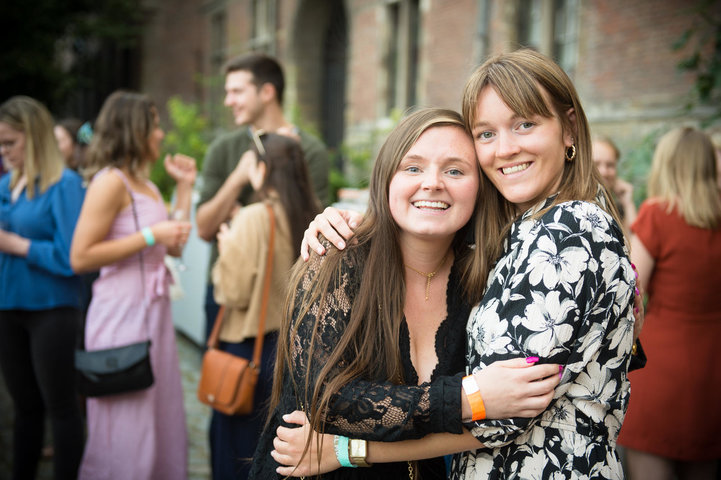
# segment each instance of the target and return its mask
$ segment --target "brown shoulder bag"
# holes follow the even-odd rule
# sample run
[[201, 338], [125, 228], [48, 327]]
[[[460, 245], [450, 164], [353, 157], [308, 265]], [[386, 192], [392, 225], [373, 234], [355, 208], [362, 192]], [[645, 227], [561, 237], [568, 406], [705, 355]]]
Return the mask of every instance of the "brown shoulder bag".
[[216, 410], [227, 415], [246, 415], [252, 413], [255, 389], [260, 370], [264, 333], [264, 329], [272, 272], [275, 229], [274, 213], [271, 204], [266, 204], [270, 219], [270, 230], [269, 245], [266, 265], [258, 332], [255, 341], [252, 361], [218, 349], [220, 329], [224, 319], [225, 306], [221, 306], [207, 344], [208, 348], [203, 357], [201, 374], [197, 392], [198, 399]]

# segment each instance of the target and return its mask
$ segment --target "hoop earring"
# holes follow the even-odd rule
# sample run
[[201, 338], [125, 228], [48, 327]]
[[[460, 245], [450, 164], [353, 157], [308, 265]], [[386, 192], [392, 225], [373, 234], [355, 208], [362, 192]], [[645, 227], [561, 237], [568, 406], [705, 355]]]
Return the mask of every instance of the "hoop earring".
[[573, 144], [565, 150], [565, 158], [567, 162], [572, 162], [576, 157], [577, 153], [576, 149], [575, 144]]

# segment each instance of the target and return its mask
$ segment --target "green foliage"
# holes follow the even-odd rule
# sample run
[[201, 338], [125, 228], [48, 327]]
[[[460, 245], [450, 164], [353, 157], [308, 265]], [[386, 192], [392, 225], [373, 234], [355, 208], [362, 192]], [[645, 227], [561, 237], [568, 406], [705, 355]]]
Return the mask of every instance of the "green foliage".
[[663, 133], [662, 129], [657, 129], [642, 138], [638, 144], [632, 147], [628, 154], [625, 155], [623, 160], [619, 165], [619, 176], [625, 179], [634, 185], [634, 202], [638, 205], [647, 197], [647, 179], [651, 164], [654, 151], [658, 140]]
[[161, 158], [154, 164], [150, 174], [151, 180], [157, 185], [166, 201], [170, 200], [174, 186], [174, 182], [165, 171], [163, 160], [166, 154], [182, 153], [195, 159], [198, 171], [202, 169], [202, 162], [208, 146], [209, 131], [208, 130], [208, 118], [201, 114], [198, 105], [191, 103], [186, 103], [178, 97], [173, 97], [168, 100], [167, 107], [171, 125], [165, 136]]
[[352, 187], [349, 181], [340, 169], [334, 166], [332, 166], [329, 172], [329, 198], [334, 202], [338, 200], [338, 191], [343, 188], [348, 188]]
[[672, 45], [672, 49], [676, 51], [686, 48], [690, 48], [690, 53], [677, 64], [679, 71], [691, 73], [696, 77], [686, 108], [689, 110], [698, 105], [710, 106], [712, 110], [710, 117], [704, 120], [703, 124], [710, 124], [721, 117], [721, 19], [718, 15], [718, 9], [714, 0], [700, 0], [693, 10], [694, 16], [694, 24], [681, 35]]
[[[337, 199], [337, 191], [342, 188], [368, 188], [370, 175], [378, 148], [401, 119], [402, 111], [395, 109], [391, 112], [389, 125], [372, 129], [364, 141], [355, 143], [351, 146], [343, 143], [340, 154], [344, 161], [342, 171], [335, 167], [331, 169], [329, 180], [330, 184], [330, 197], [333, 202]], [[332, 159], [332, 165], [338, 165], [337, 159]]]
[[[0, 100], [16, 94], [29, 95], [43, 102], [54, 112], [67, 101], [68, 96], [80, 87], [86, 87], [93, 83], [88, 65], [96, 67], [100, 63], [97, 56], [100, 45], [110, 44], [119, 48], [139, 45], [138, 38], [146, 12], [141, 7], [140, 0], [109, 0], [105, 1], [79, 0], [4, 1], [0, 27], [7, 41], [3, 43], [3, 67], [0, 71]], [[66, 65], [67, 57], [59, 55], [60, 47], [74, 55], [74, 65]]]
[[[688, 54], [678, 62], [677, 67], [680, 71], [695, 75], [695, 80], [689, 94], [686, 106], [686, 113], [698, 106], [704, 106], [711, 109], [709, 117], [700, 120], [701, 124], [710, 124], [721, 117], [721, 20], [718, 16], [714, 0], [699, 0], [692, 9], [693, 21], [691, 27], [684, 31], [671, 45], [673, 52], [687, 49]], [[647, 196], [647, 181], [656, 144], [666, 129], [660, 127], [646, 135], [636, 144], [632, 146], [619, 166], [619, 175], [634, 185], [634, 200], [638, 206]]]

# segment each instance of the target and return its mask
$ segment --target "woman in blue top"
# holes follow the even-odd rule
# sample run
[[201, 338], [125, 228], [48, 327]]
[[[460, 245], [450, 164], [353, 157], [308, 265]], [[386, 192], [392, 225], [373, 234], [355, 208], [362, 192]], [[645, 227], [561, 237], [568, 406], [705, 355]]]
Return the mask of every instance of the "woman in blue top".
[[52, 117], [44, 106], [31, 98], [16, 95], [0, 105], [0, 152], [11, 172], [0, 179], [0, 366], [15, 407], [13, 468], [13, 479], [33, 479], [35, 475], [42, 445], [46, 409], [50, 417], [55, 449], [54, 466], [56, 479], [76, 478], [83, 447], [83, 428], [74, 386], [74, 350], [80, 329], [79, 293], [81, 283], [70, 267], [69, 249], [84, 195], [81, 177], [66, 168], [54, 137]]

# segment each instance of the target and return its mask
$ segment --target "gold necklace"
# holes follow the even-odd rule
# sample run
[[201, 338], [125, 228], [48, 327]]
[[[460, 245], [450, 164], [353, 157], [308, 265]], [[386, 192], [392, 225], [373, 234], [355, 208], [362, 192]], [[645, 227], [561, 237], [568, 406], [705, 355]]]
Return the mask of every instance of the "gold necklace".
[[403, 264], [408, 268], [412, 270], [422, 276], [426, 277], [427, 281], [426, 282], [425, 301], [429, 301], [429, 296], [431, 279], [437, 274], [440, 269], [444, 264], [450, 250], [445, 254], [440, 263], [436, 268], [435, 271], [429, 272], [430, 273], [420, 271], [408, 265], [409, 264]]

